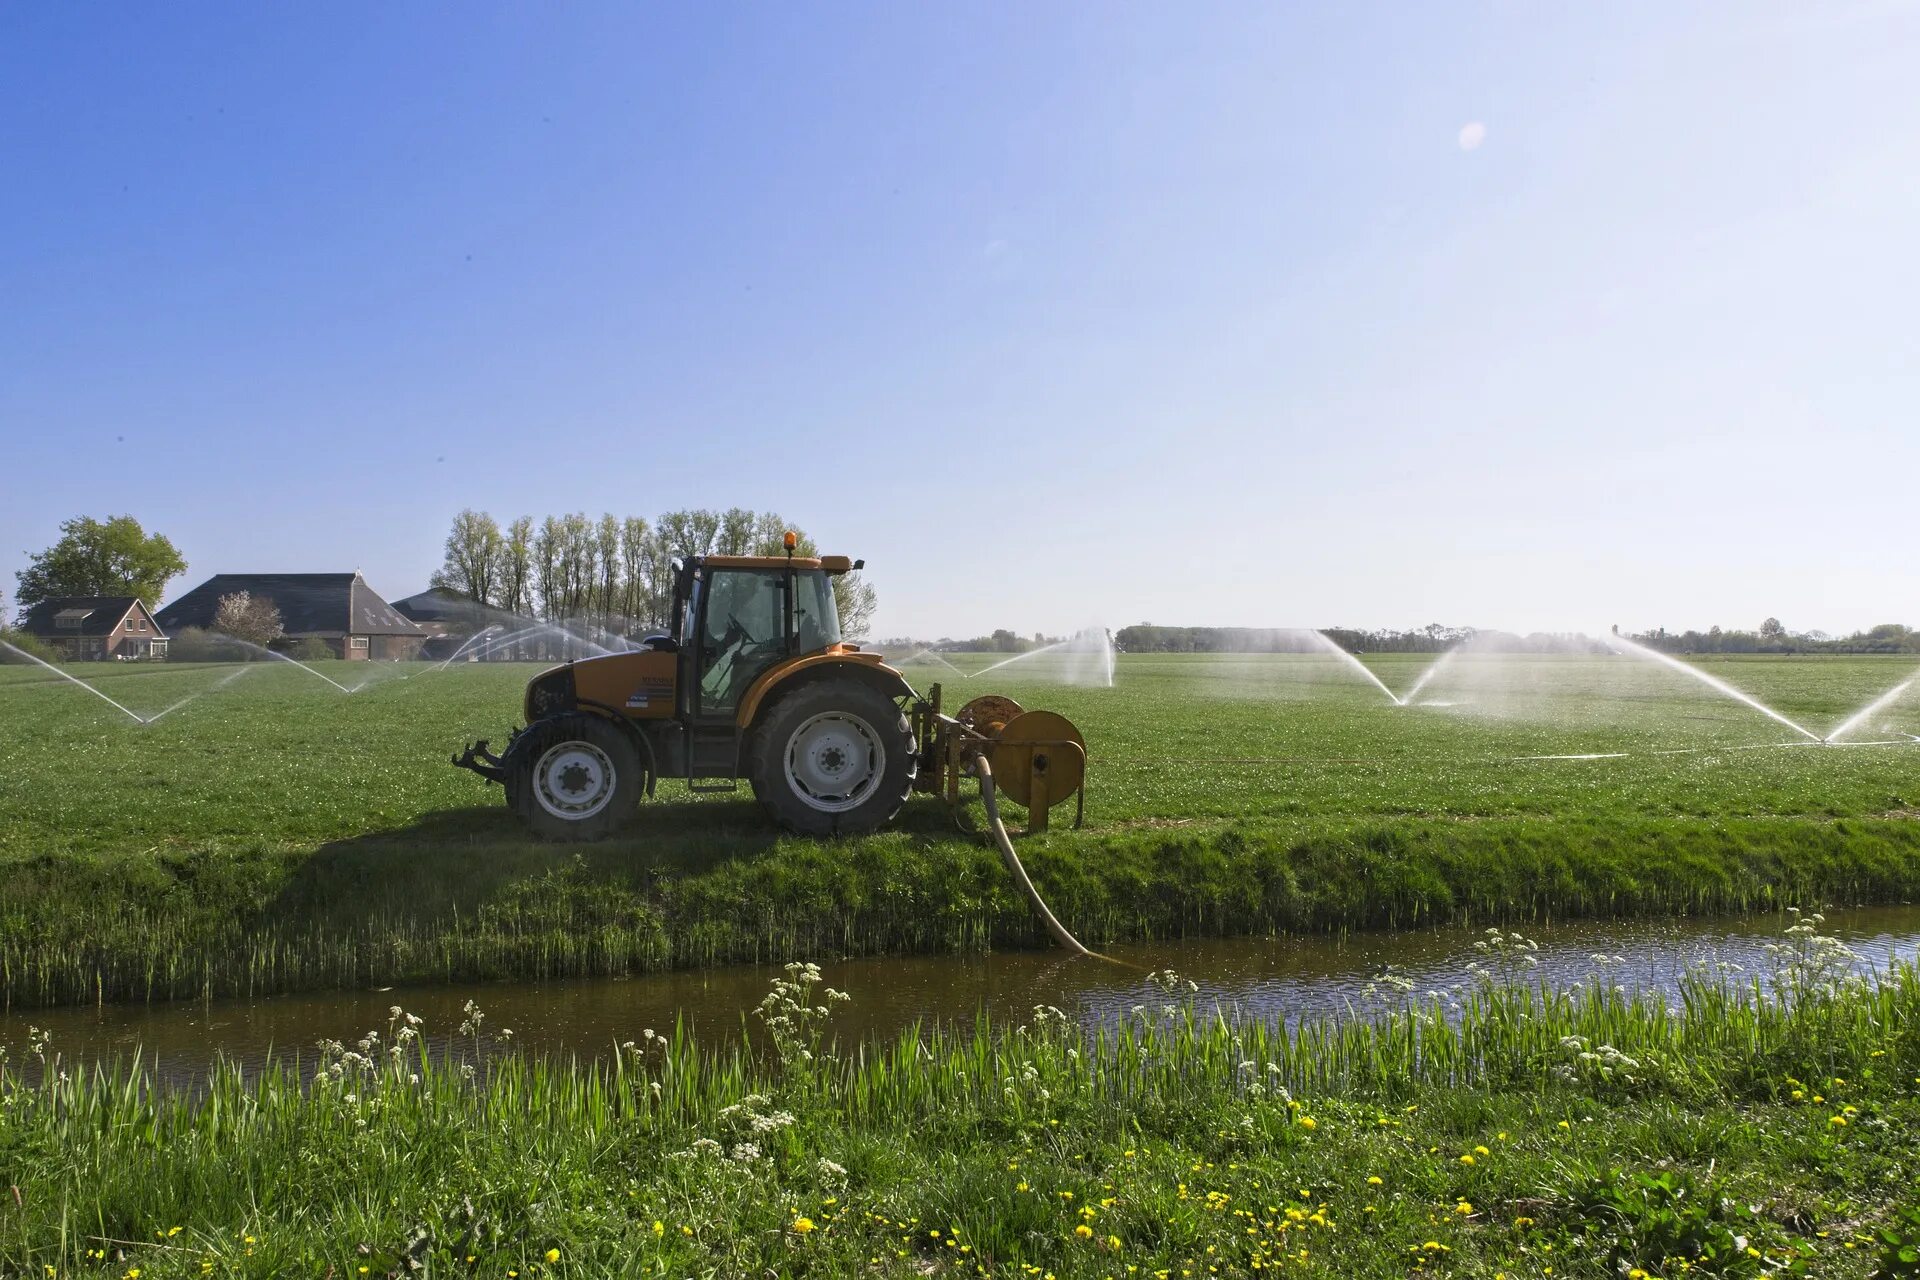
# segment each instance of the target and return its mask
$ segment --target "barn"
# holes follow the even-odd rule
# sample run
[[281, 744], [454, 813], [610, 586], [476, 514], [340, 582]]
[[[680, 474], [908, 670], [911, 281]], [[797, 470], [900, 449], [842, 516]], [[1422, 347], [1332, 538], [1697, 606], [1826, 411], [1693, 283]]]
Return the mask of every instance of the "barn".
[[396, 660], [416, 657], [428, 633], [400, 614], [365, 582], [358, 572], [348, 573], [250, 574], [217, 574], [161, 609], [155, 617], [173, 634], [189, 627], [212, 629], [220, 599], [238, 592], [271, 600], [281, 615], [284, 634], [274, 647], [305, 639], [320, 640], [338, 657], [349, 660]]

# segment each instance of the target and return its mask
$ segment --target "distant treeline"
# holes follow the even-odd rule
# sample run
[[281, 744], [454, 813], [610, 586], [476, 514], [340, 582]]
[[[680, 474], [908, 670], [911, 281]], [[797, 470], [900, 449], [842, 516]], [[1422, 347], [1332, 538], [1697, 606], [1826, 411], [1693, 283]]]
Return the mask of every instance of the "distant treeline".
[[[1901, 624], [1883, 624], [1840, 638], [1816, 630], [1794, 634], [1773, 618], [1754, 631], [1728, 630], [1719, 627], [1675, 633], [1660, 629], [1628, 637], [1650, 648], [1674, 654], [1920, 653], [1920, 632]], [[1515, 634], [1433, 624], [1414, 630], [1324, 628], [1320, 632], [1344, 649], [1356, 653], [1436, 653], [1469, 639], [1489, 649], [1510, 652], [1608, 651], [1600, 638], [1560, 633]], [[1115, 633], [1115, 644], [1122, 652], [1197, 653], [1260, 653], [1308, 651], [1315, 647], [1309, 629], [1161, 626], [1144, 623], [1126, 627]]]
[[1769, 618], [1757, 631], [1727, 630], [1715, 625], [1704, 632], [1692, 630], [1676, 633], [1660, 629], [1630, 636], [1637, 642], [1663, 652], [1682, 654], [1708, 653], [1729, 654], [1762, 653], [1788, 654], [1803, 653], [1860, 654], [1885, 653], [1920, 653], [1920, 633], [1901, 623], [1882, 624], [1839, 638], [1817, 630], [1800, 633], [1789, 632], [1777, 619]]
[[[1311, 629], [1169, 626], [1142, 623], [1120, 629], [1114, 636], [1115, 647], [1124, 652], [1203, 653], [1248, 653], [1303, 652], [1317, 648]], [[1439, 652], [1474, 634], [1472, 630], [1435, 624], [1414, 631], [1385, 630], [1369, 631], [1336, 627], [1320, 632], [1349, 652]]]

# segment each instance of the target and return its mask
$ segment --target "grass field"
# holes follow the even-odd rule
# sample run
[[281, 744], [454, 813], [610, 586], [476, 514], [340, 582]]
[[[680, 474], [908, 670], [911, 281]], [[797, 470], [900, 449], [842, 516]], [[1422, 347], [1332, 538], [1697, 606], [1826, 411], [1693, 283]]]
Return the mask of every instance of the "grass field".
[[834, 1002], [798, 972], [767, 1008], [776, 1052], [755, 1056], [634, 1031], [634, 1045], [593, 1065], [498, 1057], [479, 1075], [423, 1054], [405, 1015], [297, 1070], [217, 1074], [202, 1094], [151, 1094], [128, 1068], [64, 1075], [57, 1044], [35, 1046], [0, 1077], [0, 1273], [24, 1276], [568, 1276], [1201, 1277], [1282, 1274], [1364, 1280], [1414, 1276], [1671, 1280], [1686, 1276], [1911, 1277], [1920, 1169], [1920, 976], [1903, 964], [1875, 987], [1835, 981], [1834, 954], [1803, 933], [1779, 962], [1775, 1001], [1704, 979], [1687, 987], [1678, 1010], [1590, 985], [1577, 994], [1530, 988], [1509, 955], [1449, 1018], [1437, 1004], [1288, 1028], [1195, 1019], [1165, 974], [1166, 995], [1116, 1032], [1092, 1035], [1040, 1010], [1016, 1032], [980, 1027], [834, 1053], [824, 1033]]
[[[892, 832], [831, 844], [775, 837], [746, 797], [691, 796], [671, 783], [620, 838], [580, 850], [528, 842], [491, 789], [446, 761], [471, 736], [505, 737], [529, 668], [499, 665], [359, 667], [334, 663], [328, 674], [368, 686], [348, 696], [292, 666], [76, 668], [142, 717], [201, 695], [145, 726], [34, 666], [0, 666], [0, 986], [13, 1004], [178, 996], [466, 976], [602, 973], [701, 961], [1032, 942], [1033, 928], [992, 853], [959, 834], [938, 802], [917, 798]], [[1783, 902], [1906, 900], [1920, 890], [1920, 745], [1791, 746], [1793, 732], [1676, 674], [1625, 658], [1462, 657], [1422, 693], [1436, 705], [1398, 707], [1327, 659], [1123, 656], [1114, 689], [1054, 685], [1038, 658], [972, 682], [923, 664], [909, 669], [918, 683], [946, 677], [950, 700], [991, 689], [1067, 713], [1084, 731], [1092, 757], [1087, 828], [1028, 841], [1025, 857], [1057, 913], [1087, 939], [1741, 908]], [[1822, 734], [1911, 673], [1911, 660], [1869, 658], [1729, 659], [1705, 665]], [[1850, 737], [1863, 743], [1920, 731], [1920, 696], [1908, 696]], [[1390, 687], [1409, 688], [1427, 660], [1395, 654], [1367, 659]]]

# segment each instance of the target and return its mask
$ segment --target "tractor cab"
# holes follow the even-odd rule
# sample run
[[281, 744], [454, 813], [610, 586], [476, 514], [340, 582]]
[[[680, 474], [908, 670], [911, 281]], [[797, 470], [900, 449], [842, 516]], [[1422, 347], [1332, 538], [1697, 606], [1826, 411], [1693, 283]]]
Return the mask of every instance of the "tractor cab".
[[666, 640], [680, 657], [681, 712], [692, 719], [733, 718], [748, 691], [763, 674], [786, 660], [838, 650], [842, 644], [831, 576], [858, 567], [842, 557], [813, 558], [710, 556], [688, 558], [676, 564], [672, 633]]

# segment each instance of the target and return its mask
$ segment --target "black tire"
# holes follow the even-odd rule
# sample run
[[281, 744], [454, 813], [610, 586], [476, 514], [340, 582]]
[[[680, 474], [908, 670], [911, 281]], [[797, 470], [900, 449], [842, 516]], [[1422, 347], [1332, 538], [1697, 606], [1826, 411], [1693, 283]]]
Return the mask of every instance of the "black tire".
[[748, 773], [755, 795], [768, 815], [785, 830], [816, 836], [860, 834], [878, 829], [893, 818], [909, 795], [917, 768], [910, 723], [890, 696], [863, 681], [830, 678], [812, 681], [783, 695], [757, 719]]
[[627, 730], [603, 717], [584, 713], [568, 713], [537, 722], [522, 732], [523, 742], [517, 742], [513, 774], [506, 784], [508, 803], [537, 835], [550, 840], [577, 841], [597, 840], [610, 834], [631, 816], [646, 788], [645, 766]]

